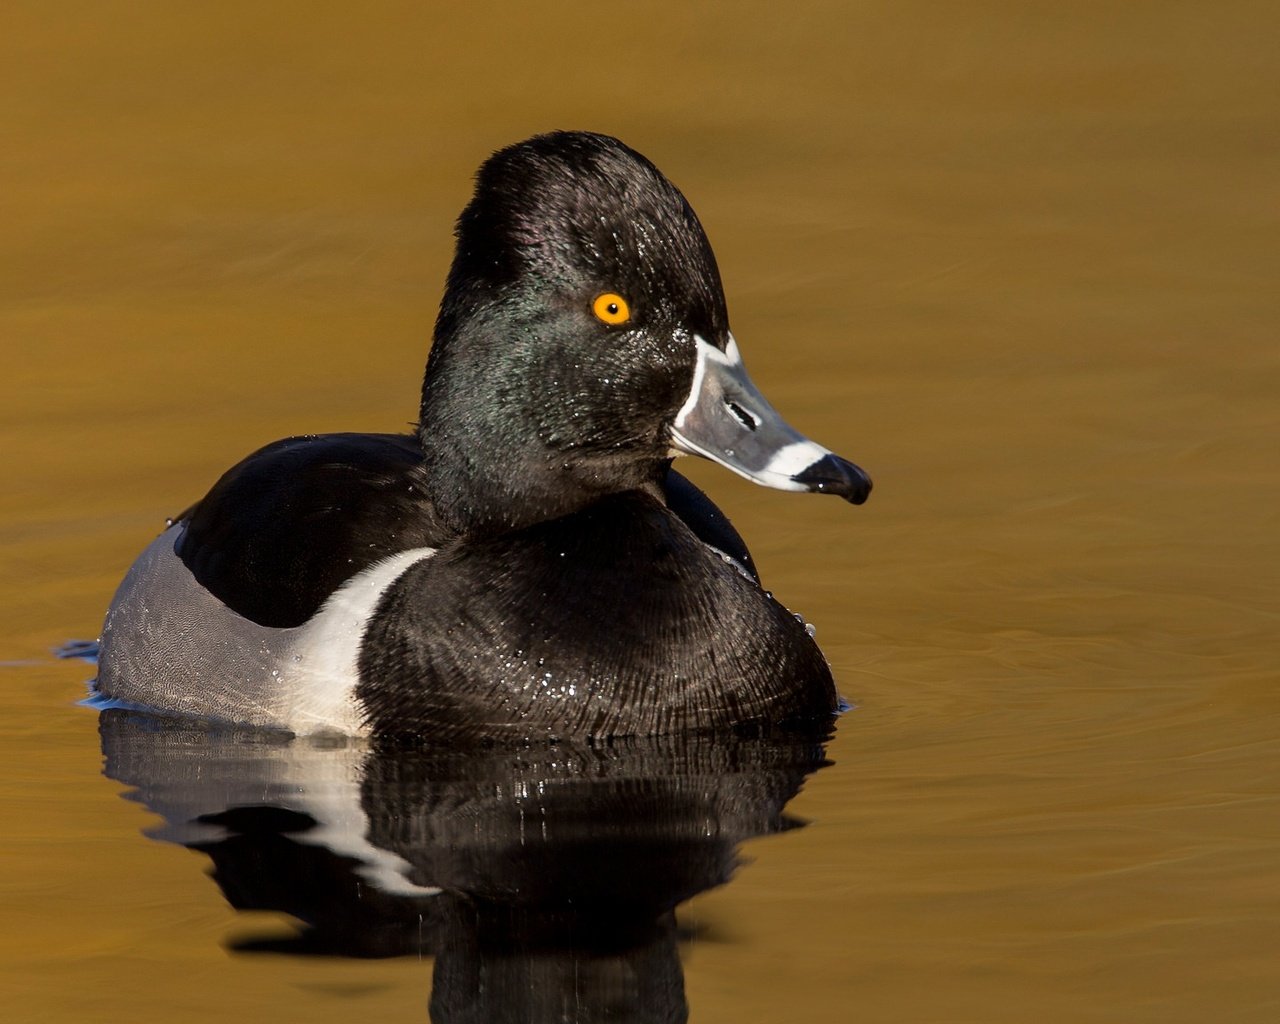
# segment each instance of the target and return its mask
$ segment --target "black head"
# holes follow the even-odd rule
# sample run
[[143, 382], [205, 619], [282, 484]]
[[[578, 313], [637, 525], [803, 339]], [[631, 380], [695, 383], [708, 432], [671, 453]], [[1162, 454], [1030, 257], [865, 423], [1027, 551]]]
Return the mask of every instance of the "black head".
[[[560, 132], [536, 137], [496, 153], [479, 170], [474, 198], [459, 217], [457, 248], [440, 323], [476, 302], [507, 304], [518, 294], [527, 302], [514, 304], [526, 314], [552, 304], [567, 318], [559, 326], [579, 328], [584, 338], [638, 341], [641, 334], [683, 328], [710, 338], [728, 332], [727, 314], [715, 258], [697, 217], [679, 190], [647, 159], [614, 138], [583, 132]], [[592, 302], [602, 291], [619, 293], [629, 300], [631, 318], [618, 332], [601, 334], [602, 323], [590, 314]]]
[[[420, 431], [430, 495], [446, 522], [467, 533], [514, 527], [567, 514], [607, 494], [654, 485], [664, 473], [674, 447], [718, 458], [718, 451], [688, 445], [680, 433], [683, 409], [697, 434], [693, 388], [704, 375], [708, 348], [739, 369], [715, 259], [701, 225], [681, 193], [646, 158], [606, 135], [557, 131], [496, 152], [480, 169], [473, 198], [459, 218], [456, 248], [424, 381]], [[730, 410], [737, 403], [717, 391], [716, 401]]]

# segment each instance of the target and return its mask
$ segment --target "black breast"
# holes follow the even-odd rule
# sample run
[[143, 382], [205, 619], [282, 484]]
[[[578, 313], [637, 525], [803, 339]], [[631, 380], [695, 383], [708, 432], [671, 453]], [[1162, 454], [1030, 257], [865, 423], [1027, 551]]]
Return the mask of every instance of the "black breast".
[[735, 566], [710, 550], [674, 512], [644, 493], [632, 492], [608, 497], [578, 513], [491, 539], [450, 544], [406, 572], [385, 594], [361, 646], [359, 695], [377, 732], [424, 734], [519, 730], [529, 734], [619, 735], [660, 733], [728, 725], [758, 719], [777, 721], [831, 714], [836, 700], [828, 666], [801, 623]]

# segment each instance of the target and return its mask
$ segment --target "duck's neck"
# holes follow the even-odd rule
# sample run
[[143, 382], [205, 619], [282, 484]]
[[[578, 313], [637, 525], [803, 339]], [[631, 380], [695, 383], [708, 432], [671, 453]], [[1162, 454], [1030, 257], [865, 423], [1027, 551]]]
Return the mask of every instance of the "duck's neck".
[[476, 358], [472, 348], [462, 360], [437, 341], [430, 357], [424, 383], [418, 434], [424, 457], [422, 484], [442, 520], [461, 536], [478, 536], [504, 532], [571, 514], [612, 493], [646, 488], [656, 494], [666, 467], [664, 461], [623, 458], [617, 450], [595, 450], [565, 438], [557, 424], [573, 425], [573, 411], [557, 407], [554, 397], [539, 393], [527, 379], [511, 380], [491, 372], [494, 363]]

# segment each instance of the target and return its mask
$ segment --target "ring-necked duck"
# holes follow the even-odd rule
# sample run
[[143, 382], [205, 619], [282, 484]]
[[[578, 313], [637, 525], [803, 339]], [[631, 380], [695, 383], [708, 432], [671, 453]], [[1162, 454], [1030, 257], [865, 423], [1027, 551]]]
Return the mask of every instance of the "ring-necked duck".
[[661, 732], [829, 714], [837, 702], [829, 668], [802, 623], [761, 588], [745, 544], [709, 499], [671, 469], [673, 455], [699, 454], [767, 487], [836, 494], [860, 505], [872, 486], [865, 472], [789, 428], [749, 380], [731, 334], [716, 261], [699, 222], [681, 193], [645, 158], [606, 135], [558, 131], [503, 149], [485, 163], [457, 227], [457, 246], [428, 359], [417, 435], [332, 434], [285, 439], [263, 448], [231, 469], [140, 556], [115, 594], [102, 633], [97, 689], [102, 701], [303, 732], [445, 735], [493, 732], [607, 735]]

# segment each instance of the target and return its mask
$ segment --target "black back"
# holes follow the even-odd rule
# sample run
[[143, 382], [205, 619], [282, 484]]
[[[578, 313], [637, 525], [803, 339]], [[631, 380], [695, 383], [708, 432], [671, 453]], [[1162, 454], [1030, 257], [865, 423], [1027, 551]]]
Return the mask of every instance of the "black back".
[[[275, 442], [247, 457], [222, 476], [206, 497], [178, 518], [187, 525], [177, 552], [199, 582], [233, 611], [262, 625], [280, 628], [300, 626], [348, 579], [383, 558], [411, 548], [446, 545], [456, 536], [440, 523], [418, 480], [423, 456], [415, 438], [409, 436], [343, 433], [297, 437]], [[724, 515], [696, 486], [671, 470], [664, 479], [664, 495], [670, 507], [700, 539], [732, 557], [754, 574], [754, 567], [747, 547]]]
[[187, 524], [177, 552], [202, 586], [237, 613], [263, 625], [282, 628], [302, 625], [346, 579], [381, 559], [415, 547], [440, 545], [453, 537], [438, 522], [415, 474], [422, 456], [415, 438], [395, 435], [340, 433], [289, 438], [264, 447], [224, 473], [206, 497], [181, 516]]

